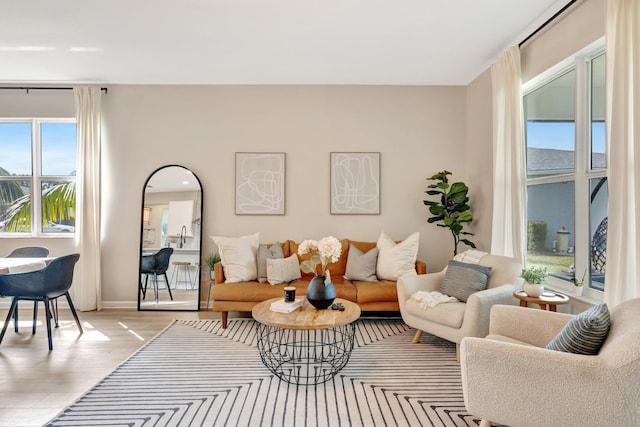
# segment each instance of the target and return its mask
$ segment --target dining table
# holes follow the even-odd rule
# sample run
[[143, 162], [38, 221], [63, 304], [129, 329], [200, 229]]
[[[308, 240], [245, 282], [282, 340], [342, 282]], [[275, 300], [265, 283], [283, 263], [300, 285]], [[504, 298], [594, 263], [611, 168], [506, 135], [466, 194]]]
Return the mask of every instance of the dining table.
[[6, 274], [10, 272], [10, 268], [17, 267], [23, 268], [34, 264], [34, 270], [38, 269], [36, 265], [43, 263], [48, 264], [55, 257], [31, 257], [21, 258], [15, 257], [17, 258], [0, 258], [0, 274]]

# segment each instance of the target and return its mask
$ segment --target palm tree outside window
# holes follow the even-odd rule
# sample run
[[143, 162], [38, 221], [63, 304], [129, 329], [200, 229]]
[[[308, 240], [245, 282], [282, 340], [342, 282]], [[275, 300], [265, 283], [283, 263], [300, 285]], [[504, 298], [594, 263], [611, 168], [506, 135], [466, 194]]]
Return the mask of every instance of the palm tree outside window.
[[75, 119], [0, 119], [0, 198], [0, 235], [25, 235], [58, 234], [72, 235], [75, 230], [75, 207], [76, 197], [75, 182], [76, 160], [76, 126]]

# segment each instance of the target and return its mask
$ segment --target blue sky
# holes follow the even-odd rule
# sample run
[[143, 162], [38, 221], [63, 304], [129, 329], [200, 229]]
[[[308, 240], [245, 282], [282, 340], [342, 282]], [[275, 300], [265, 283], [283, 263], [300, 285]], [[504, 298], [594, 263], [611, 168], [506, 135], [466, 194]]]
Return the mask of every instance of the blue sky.
[[[575, 125], [571, 122], [527, 122], [527, 143], [529, 147], [540, 148], [545, 148], [574, 151]], [[605, 126], [603, 122], [594, 122], [592, 131], [593, 143], [593, 152], [605, 153]]]
[[[72, 123], [43, 123], [41, 126], [43, 175], [68, 175], [76, 171], [76, 125]], [[0, 123], [0, 166], [12, 174], [25, 175], [31, 175], [31, 123]]]

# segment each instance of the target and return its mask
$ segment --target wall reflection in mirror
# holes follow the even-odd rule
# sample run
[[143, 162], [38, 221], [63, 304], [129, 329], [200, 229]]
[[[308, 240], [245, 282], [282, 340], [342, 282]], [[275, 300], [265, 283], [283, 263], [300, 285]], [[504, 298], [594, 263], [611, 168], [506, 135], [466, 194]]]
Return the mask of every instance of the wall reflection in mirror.
[[201, 248], [202, 188], [199, 180], [193, 172], [183, 166], [171, 165], [157, 169], [147, 180], [144, 186], [141, 219], [140, 279], [138, 285], [138, 310], [198, 310], [200, 303]]

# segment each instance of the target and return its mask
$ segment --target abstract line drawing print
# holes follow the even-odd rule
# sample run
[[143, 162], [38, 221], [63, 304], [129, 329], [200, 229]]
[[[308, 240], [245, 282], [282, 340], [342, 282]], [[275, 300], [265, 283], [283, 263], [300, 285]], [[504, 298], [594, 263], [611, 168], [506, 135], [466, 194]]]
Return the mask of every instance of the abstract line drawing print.
[[236, 189], [235, 193], [236, 215], [284, 215], [285, 211], [285, 153], [236, 153]]
[[344, 153], [332, 152], [331, 157], [331, 214], [380, 214], [380, 153], [375, 152], [365, 153]]

